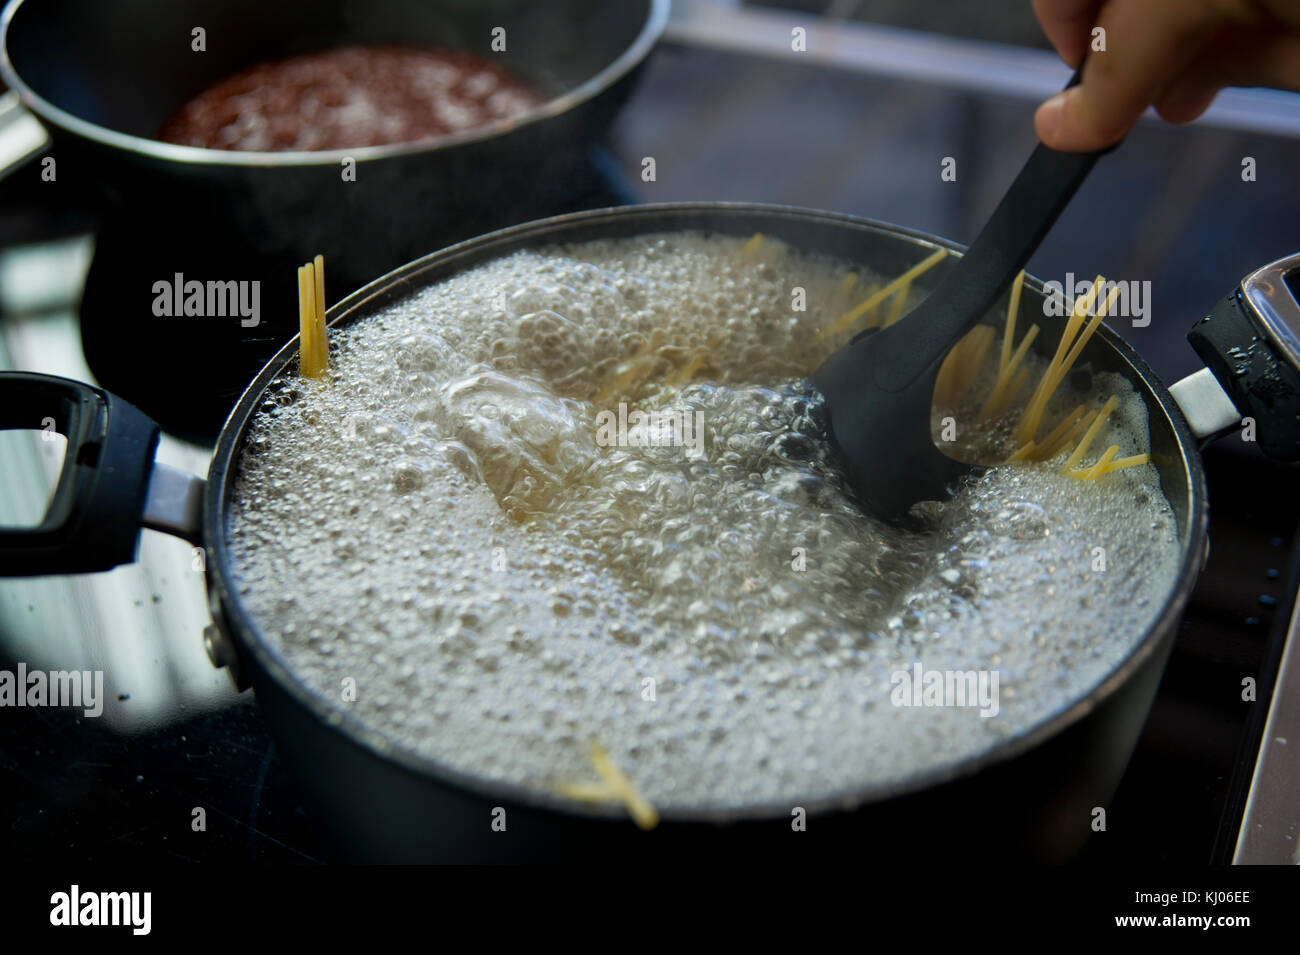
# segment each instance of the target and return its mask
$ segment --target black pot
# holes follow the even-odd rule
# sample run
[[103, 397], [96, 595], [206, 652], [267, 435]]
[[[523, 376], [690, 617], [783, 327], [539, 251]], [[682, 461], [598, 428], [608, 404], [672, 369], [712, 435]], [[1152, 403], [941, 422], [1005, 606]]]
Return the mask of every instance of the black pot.
[[[213, 621], [205, 636], [213, 663], [228, 667], [240, 686], [252, 686], [282, 751], [319, 806], [321, 821], [359, 858], [395, 860], [516, 860], [635, 853], [635, 857], [711, 851], [770, 860], [773, 854], [837, 853], [851, 846], [883, 859], [958, 851], [990, 858], [1064, 859], [1088, 839], [1096, 807], [1106, 807], [1136, 742], [1207, 548], [1205, 483], [1196, 443], [1235, 427], [1244, 413], [1254, 417], [1265, 447], [1289, 457], [1300, 455], [1298, 351], [1289, 346], [1285, 325], [1300, 313], [1284, 279], [1300, 262], [1297, 256], [1253, 274], [1194, 329], [1191, 338], [1211, 366], [1167, 390], [1130, 346], [1103, 325], [1080, 360], [1125, 376], [1148, 405], [1152, 460], [1176, 518], [1182, 554], [1180, 576], [1156, 618], [1123, 662], [1082, 697], [1061, 700], [1058, 711], [1034, 727], [966, 761], [884, 786], [871, 784], [804, 806], [808, 831], [792, 832], [792, 805], [756, 805], [732, 812], [668, 810], [651, 834], [634, 829], [619, 811], [480, 780], [400, 749], [300, 680], [245, 610], [233, 583], [225, 520], [248, 426], [271, 380], [295, 367], [297, 342], [286, 345], [247, 388], [220, 435], [206, 483], [151, 461], [157, 430], [114, 396], [65, 380], [25, 374], [0, 375], [4, 426], [37, 428], [52, 415], [69, 438], [68, 460], [45, 528], [0, 534], [0, 573], [25, 574], [103, 570], [132, 558], [141, 524], [202, 541]], [[859, 261], [885, 274], [901, 272], [940, 245], [959, 252], [953, 243], [891, 226], [829, 213], [750, 205], [686, 204], [621, 208], [543, 220], [471, 240], [411, 263], [351, 295], [328, 311], [333, 327], [357, 321], [431, 283], [518, 249], [676, 230], [700, 230], [739, 236], [762, 232], [801, 248]], [[1030, 309], [1043, 304], [1043, 284], [1033, 279], [1024, 286]], [[506, 832], [491, 827], [497, 808], [506, 811]], [[1239, 361], [1241, 345], [1250, 345], [1250, 362]]]
[[[82, 311], [86, 352], [99, 378], [132, 399], [144, 384], [211, 399], [209, 418], [214, 433], [248, 378], [297, 330], [295, 266], [323, 253], [335, 298], [437, 247], [536, 216], [537, 195], [554, 196], [550, 209], [573, 210], [593, 174], [588, 154], [626, 100], [642, 65], [665, 27], [670, 0], [549, 0], [545, 3], [505, 0], [197, 0], [165, 3], [154, 0], [10, 0], [0, 26], [0, 75], [22, 100], [0, 109], [0, 126], [23, 121], [15, 112], [31, 111], [49, 136], [29, 146], [54, 162], [56, 179], [40, 189], [93, 212], [105, 233]], [[350, 150], [285, 153], [236, 152], [172, 145], [154, 139], [164, 121], [197, 90], [259, 60], [349, 43], [397, 43], [466, 49], [502, 64], [552, 97], [543, 107], [523, 117], [432, 140]], [[239, 315], [182, 318], [154, 315], [154, 283], [180, 274], [188, 279], [261, 282], [260, 316], [250, 328]], [[170, 359], [187, 352], [208, 356], [199, 374]], [[506, 52], [491, 50], [494, 27], [505, 29]], [[192, 49], [194, 28], [206, 30], [204, 52]], [[193, 406], [188, 421], [166, 421], [173, 431], [196, 420]], [[0, 156], [0, 169], [28, 155]], [[345, 161], [355, 162], [354, 176], [344, 177]]]

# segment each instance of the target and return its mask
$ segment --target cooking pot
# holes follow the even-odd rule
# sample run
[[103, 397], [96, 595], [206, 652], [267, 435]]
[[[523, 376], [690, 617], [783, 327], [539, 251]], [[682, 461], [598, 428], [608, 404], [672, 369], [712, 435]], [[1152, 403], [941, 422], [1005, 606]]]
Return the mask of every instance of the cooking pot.
[[[83, 306], [83, 339], [92, 370], [105, 382], [166, 415], [170, 403], [135, 394], [145, 384], [194, 396], [186, 415], [163, 422], [171, 429], [213, 434], [250, 377], [297, 329], [295, 266], [320, 252], [328, 264], [329, 290], [352, 290], [436, 247], [536, 216], [538, 195], [556, 197], [546, 210], [579, 208], [583, 176], [591, 177], [588, 154], [620, 109], [668, 19], [669, 0], [547, 0], [546, 4], [516, 0], [114, 0], [11, 0], [0, 19], [0, 74], [12, 92], [0, 99], [0, 172], [36, 154], [54, 161], [53, 178], [32, 191], [93, 213], [104, 233]], [[542, 107], [517, 118], [425, 141], [320, 152], [241, 152], [173, 145], [154, 138], [165, 120], [198, 90], [258, 61], [345, 44], [390, 43], [464, 49], [503, 65], [550, 97]], [[260, 282], [260, 310], [254, 325], [241, 315], [179, 317], [155, 315], [155, 284], [178, 275], [201, 281]], [[170, 359], [185, 351], [207, 357], [196, 369]], [[496, 29], [504, 30], [505, 52], [491, 48]], [[195, 51], [193, 31], [202, 28], [204, 49]], [[204, 397], [204, 428], [194, 427]], [[35, 178], [45, 173], [44, 165], [23, 172]]]
[[[150, 420], [111, 394], [68, 380], [23, 373], [0, 374], [0, 427], [40, 429], [49, 417], [69, 440], [64, 467], [45, 522], [36, 529], [0, 531], [0, 574], [19, 575], [98, 571], [133, 560], [141, 525], [178, 535], [203, 546], [212, 621], [203, 635], [213, 664], [227, 668], [240, 687], [252, 687], [280, 748], [319, 810], [319, 821], [357, 858], [392, 860], [507, 860], [713, 852], [739, 857], [841, 853], [850, 848], [876, 856], [1064, 859], [1088, 839], [1096, 807], [1105, 807], [1131, 754], [1160, 679], [1180, 618], [1207, 551], [1207, 502], [1198, 444], [1236, 428], [1249, 416], [1264, 451], [1290, 460], [1300, 454], [1300, 310], [1288, 276], [1300, 274], [1300, 255], [1251, 274], [1192, 330], [1190, 340], [1209, 367], [1166, 389], [1138, 354], [1105, 324], [1087, 345], [1080, 362], [1126, 377], [1148, 408], [1151, 458], [1176, 520], [1181, 557], [1178, 577], [1158, 613], [1122, 661], [1083, 695], [1065, 700], [1038, 724], [958, 763], [881, 784], [865, 778], [854, 789], [805, 804], [806, 831], [795, 831], [790, 804], [744, 806], [731, 811], [669, 809], [654, 832], [637, 831], [618, 807], [581, 804], [547, 793], [486, 781], [402, 749], [303, 682], [239, 599], [227, 539], [227, 517], [243, 444], [271, 381], [296, 370], [297, 340], [284, 346], [249, 385], [221, 431], [206, 481], [152, 461], [159, 430]], [[829, 213], [771, 206], [693, 203], [619, 208], [542, 220], [483, 236], [419, 259], [371, 283], [330, 308], [327, 320], [335, 329], [363, 319], [429, 285], [512, 251], [686, 229], [745, 237], [761, 232], [803, 249], [857, 262], [880, 274], [898, 274], [941, 246], [960, 254], [952, 242], [885, 224]], [[1042, 308], [1046, 295], [1041, 281], [1028, 279], [1024, 291], [1026, 311]], [[919, 281], [931, 288], [943, 263]], [[1058, 336], [1035, 343], [1048, 355]], [[506, 831], [492, 827], [504, 808]]]

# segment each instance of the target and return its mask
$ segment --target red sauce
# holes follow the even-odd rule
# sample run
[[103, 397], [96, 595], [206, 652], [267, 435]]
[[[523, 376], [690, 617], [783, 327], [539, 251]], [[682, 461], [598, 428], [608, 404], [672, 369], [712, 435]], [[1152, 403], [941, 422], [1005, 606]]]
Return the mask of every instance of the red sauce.
[[526, 113], [545, 101], [540, 94], [488, 60], [468, 52], [391, 46], [348, 46], [258, 64], [209, 87], [190, 100], [163, 125], [159, 138], [166, 142], [216, 149], [255, 151], [308, 151], [342, 149], [409, 142], [466, 130]]

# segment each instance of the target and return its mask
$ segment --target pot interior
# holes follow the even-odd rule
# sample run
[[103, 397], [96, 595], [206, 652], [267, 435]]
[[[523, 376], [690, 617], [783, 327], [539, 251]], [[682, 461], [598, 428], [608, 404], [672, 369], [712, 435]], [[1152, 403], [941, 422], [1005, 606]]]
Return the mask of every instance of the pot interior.
[[[579, 214], [524, 225], [466, 242], [412, 263], [368, 285], [330, 309], [330, 326], [340, 327], [366, 318], [416, 291], [485, 262], [516, 251], [573, 242], [641, 236], [659, 232], [694, 231], [747, 238], [758, 231], [800, 249], [857, 262], [882, 275], [898, 275], [939, 246], [961, 252], [956, 244], [893, 226], [828, 213], [750, 205], [684, 204], [630, 207]], [[1135, 641], [1127, 658], [1083, 697], [1063, 701], [1057, 713], [958, 766], [914, 775], [901, 786], [866, 786], [831, 802], [856, 804], [893, 796], [966, 775], [1011, 758], [1077, 722], [1157, 651], [1163, 635], [1170, 633], [1194, 583], [1205, 543], [1206, 504], [1204, 478], [1194, 441], [1171, 396], [1142, 359], [1105, 324], [1086, 346], [1079, 364], [1123, 375], [1143, 398], [1148, 410], [1151, 457], [1176, 520], [1181, 553], [1178, 580], [1143, 637]], [[224, 428], [214, 459], [205, 514], [205, 538], [212, 553], [210, 583], [240, 641], [261, 666], [322, 718], [344, 726], [357, 739], [415, 772], [479, 790], [492, 788], [427, 760], [398, 753], [347, 714], [303, 686], [274, 648], [270, 647], [235, 595], [225, 534], [233, 483], [238, 470], [240, 449], [264, 392], [276, 377], [295, 368], [298, 346], [295, 338], [266, 366], [244, 395]], [[1049, 356], [1056, 346], [1061, 319], [1044, 318], [1035, 350]], [[1045, 302], [1041, 281], [1027, 279], [1021, 315], [1032, 315]], [[932, 287], [951, 258], [917, 281], [920, 293]], [[546, 796], [516, 791], [517, 798], [533, 804], [549, 804]], [[774, 815], [789, 813], [787, 807], [769, 807]], [[593, 807], [593, 815], [609, 814]]]

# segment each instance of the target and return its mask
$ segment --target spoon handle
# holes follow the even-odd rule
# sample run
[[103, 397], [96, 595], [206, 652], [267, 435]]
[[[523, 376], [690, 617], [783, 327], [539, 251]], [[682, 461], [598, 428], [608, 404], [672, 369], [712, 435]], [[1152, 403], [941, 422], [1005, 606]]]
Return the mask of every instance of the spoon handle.
[[[880, 336], [881, 340], [873, 344], [881, 360], [876, 363], [876, 385], [888, 391], [900, 390], [941, 361], [958, 339], [983, 318], [1021, 270], [1101, 156], [1115, 147], [1091, 152], [1060, 152], [1039, 143], [984, 227], [957, 265], [946, 273], [920, 307], [895, 326], [900, 334]], [[1065, 89], [1078, 85], [1084, 67], [1080, 66]]]

